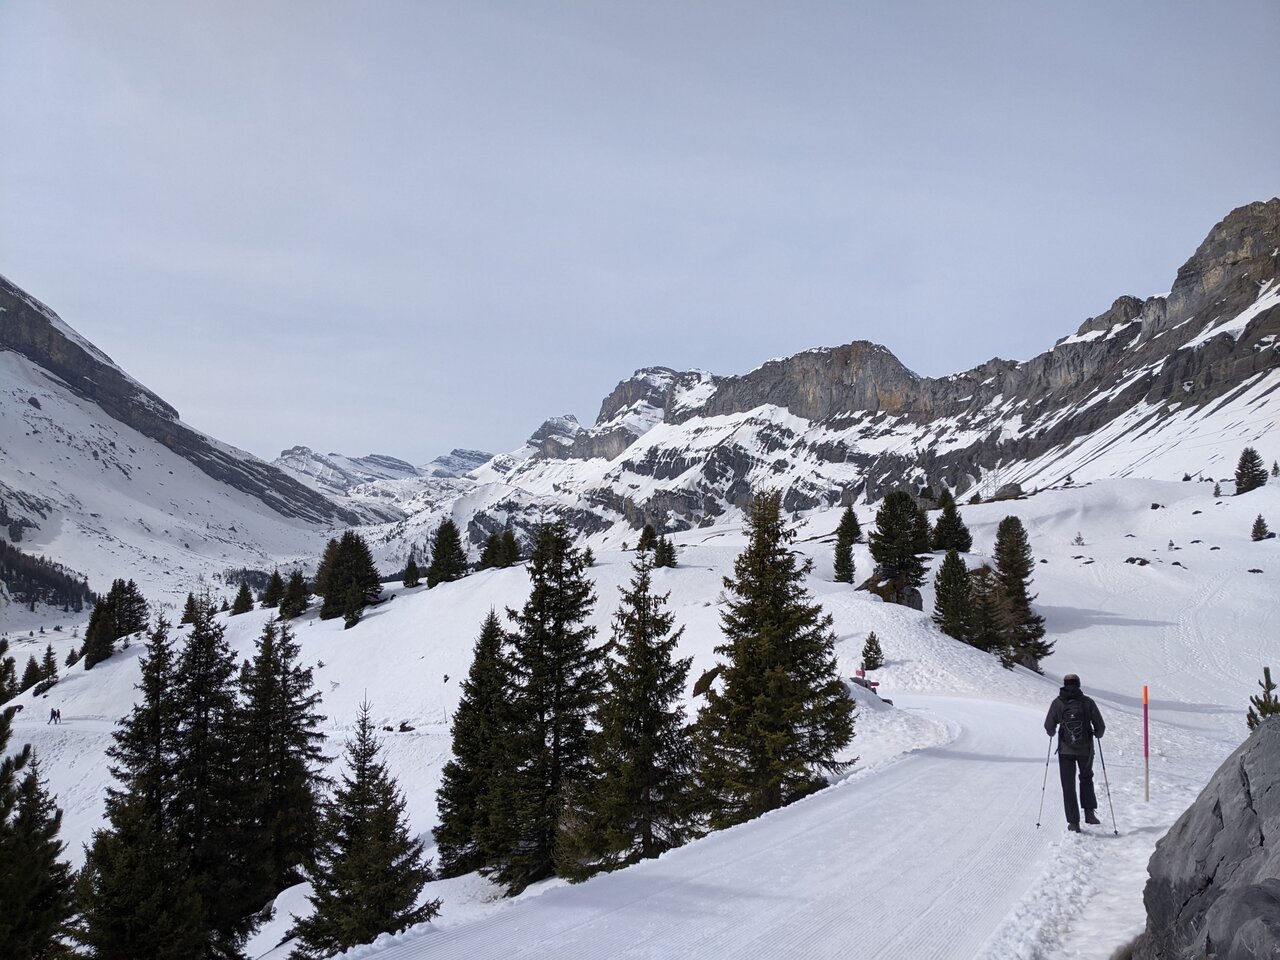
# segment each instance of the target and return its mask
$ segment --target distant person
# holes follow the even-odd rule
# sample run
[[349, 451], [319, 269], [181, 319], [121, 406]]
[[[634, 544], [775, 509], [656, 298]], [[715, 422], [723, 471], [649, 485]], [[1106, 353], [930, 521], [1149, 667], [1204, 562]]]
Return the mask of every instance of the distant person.
[[[1095, 738], [1101, 739], [1105, 730], [1105, 723], [1094, 700], [1084, 695], [1078, 674], [1066, 674], [1058, 698], [1051, 703], [1044, 725], [1050, 738], [1057, 732], [1060, 773], [1068, 831], [1080, 832], [1080, 811], [1083, 806], [1086, 824], [1100, 824], [1096, 814], [1098, 804], [1094, 786], [1092, 764]], [[1078, 800], [1075, 781], [1077, 770], [1079, 778], [1079, 796]]]
[[55, 723], [57, 719], [57, 710], [51, 707], [49, 719], [46, 725], [50, 724]]

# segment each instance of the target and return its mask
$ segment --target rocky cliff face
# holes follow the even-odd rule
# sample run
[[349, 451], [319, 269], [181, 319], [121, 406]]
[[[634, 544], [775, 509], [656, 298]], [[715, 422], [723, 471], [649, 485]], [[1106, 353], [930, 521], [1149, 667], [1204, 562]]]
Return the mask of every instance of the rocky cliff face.
[[1133, 960], [1244, 960], [1280, 956], [1280, 822], [1280, 719], [1267, 720], [1224, 762], [1199, 797], [1159, 842], [1149, 864], [1149, 879], [1143, 894], [1148, 916], [1146, 931], [1132, 947]]
[[0, 350], [13, 351], [61, 380], [73, 393], [97, 405], [107, 415], [180, 455], [212, 478], [258, 499], [282, 516], [320, 523], [356, 523], [367, 517], [320, 494], [251, 455], [219, 443], [182, 423], [176, 410], [123, 372], [106, 356], [70, 329], [47, 307], [0, 276]]

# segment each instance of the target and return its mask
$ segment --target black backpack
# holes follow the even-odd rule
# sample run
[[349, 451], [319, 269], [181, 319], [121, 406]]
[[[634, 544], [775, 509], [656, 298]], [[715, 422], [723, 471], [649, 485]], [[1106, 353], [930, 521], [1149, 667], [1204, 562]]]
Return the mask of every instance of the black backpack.
[[1064, 699], [1060, 727], [1060, 746], [1082, 751], [1087, 747], [1090, 733], [1088, 722], [1088, 712], [1086, 703], [1083, 698]]

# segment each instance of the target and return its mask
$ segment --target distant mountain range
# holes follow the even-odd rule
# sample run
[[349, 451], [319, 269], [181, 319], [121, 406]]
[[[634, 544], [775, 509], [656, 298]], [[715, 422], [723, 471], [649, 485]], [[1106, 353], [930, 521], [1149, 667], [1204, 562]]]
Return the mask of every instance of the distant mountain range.
[[1107, 476], [1226, 477], [1234, 467], [1220, 452], [1222, 441], [1258, 446], [1269, 464], [1280, 452], [1280, 277], [1280, 198], [1239, 207], [1216, 226], [1177, 274], [1169, 294], [1143, 299], [1125, 295], [1039, 356], [1022, 362], [993, 359], [971, 370], [938, 379], [916, 376], [882, 346], [866, 341], [805, 351], [733, 377], [655, 367], [641, 369], [611, 391], [590, 427], [567, 415], [546, 420], [520, 449], [499, 455], [460, 449], [420, 467], [390, 455], [348, 456], [293, 446], [271, 465], [188, 427], [172, 407], [138, 383], [35, 299], [0, 277], [0, 528], [12, 540], [86, 574], [97, 588], [125, 567], [175, 590], [194, 576], [212, 576], [225, 567], [309, 561], [336, 528], [361, 525], [386, 566], [398, 565], [447, 514], [461, 524], [473, 552], [489, 533], [509, 523], [524, 532], [546, 514], [564, 516], [582, 535], [621, 540], [646, 522], [673, 531], [732, 517], [759, 487], [779, 487], [790, 511], [875, 500], [901, 484], [946, 486], [964, 496], [988, 496], [1006, 482], [1038, 487]]

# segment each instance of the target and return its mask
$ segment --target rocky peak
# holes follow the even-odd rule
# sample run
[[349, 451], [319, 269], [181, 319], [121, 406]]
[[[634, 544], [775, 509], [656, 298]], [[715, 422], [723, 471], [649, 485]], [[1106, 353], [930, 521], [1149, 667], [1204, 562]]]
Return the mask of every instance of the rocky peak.
[[1280, 197], [1248, 204], [1232, 211], [1212, 229], [1193, 255], [1179, 270], [1169, 298], [1169, 313], [1187, 316], [1222, 307], [1221, 313], [1252, 300], [1263, 283], [1277, 278], [1277, 266], [1280, 261]]

